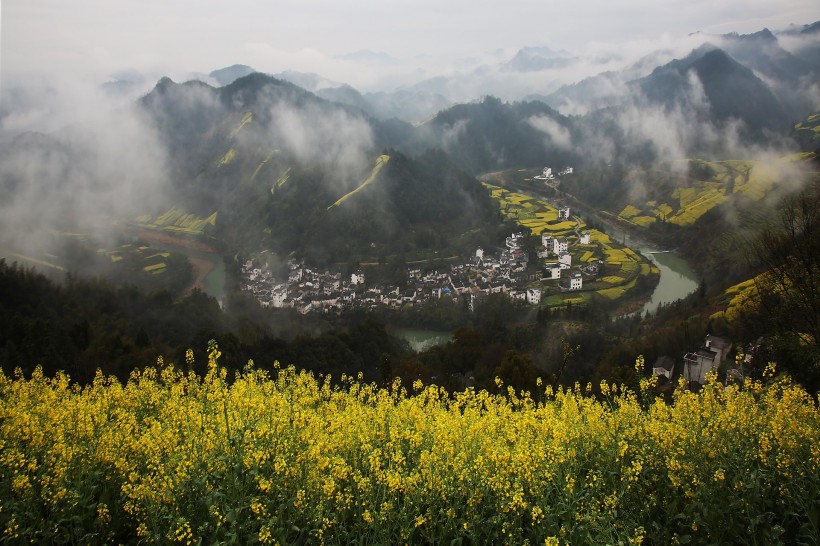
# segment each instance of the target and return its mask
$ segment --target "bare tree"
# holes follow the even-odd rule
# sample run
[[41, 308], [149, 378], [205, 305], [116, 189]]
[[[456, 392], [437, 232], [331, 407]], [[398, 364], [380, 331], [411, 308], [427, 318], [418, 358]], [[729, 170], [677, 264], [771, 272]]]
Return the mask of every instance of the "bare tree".
[[807, 189], [787, 200], [781, 211], [777, 223], [764, 229], [754, 247], [755, 256], [765, 268], [765, 272], [757, 278], [756, 285], [761, 298], [761, 309], [781, 332], [793, 334], [799, 338], [802, 343], [816, 351], [820, 340], [820, 184], [816, 180]]

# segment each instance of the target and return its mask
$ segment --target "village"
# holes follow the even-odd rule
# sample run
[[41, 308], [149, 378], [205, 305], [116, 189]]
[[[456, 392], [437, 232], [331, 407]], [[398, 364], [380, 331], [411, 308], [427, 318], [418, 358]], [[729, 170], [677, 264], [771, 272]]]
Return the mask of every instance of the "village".
[[[519, 231], [506, 238], [505, 247], [493, 255], [479, 247], [469, 262], [451, 265], [447, 271], [408, 267], [405, 287], [367, 284], [366, 272], [359, 270], [343, 278], [342, 274], [328, 271], [319, 272], [296, 260], [289, 261], [289, 274], [287, 280], [277, 279], [265, 265], [248, 260], [241, 267], [241, 281], [242, 289], [253, 294], [263, 307], [292, 308], [304, 314], [311, 312], [339, 313], [355, 309], [372, 309], [378, 306], [385, 306], [392, 309], [420, 305], [430, 299], [447, 297], [460, 301], [466, 300], [472, 311], [480, 300], [490, 294], [501, 293], [514, 300], [533, 305], [540, 305], [543, 296], [542, 282], [553, 281], [547, 284], [559, 292], [581, 291], [585, 280], [595, 279], [602, 263], [598, 261], [587, 262], [573, 270], [569, 244], [576, 242], [582, 245], [590, 245], [590, 234], [582, 231], [574, 237], [554, 237], [547, 233], [541, 234], [536, 263], [531, 263], [533, 256], [524, 248], [525, 235]], [[570, 208], [559, 209], [559, 217], [570, 219]]]

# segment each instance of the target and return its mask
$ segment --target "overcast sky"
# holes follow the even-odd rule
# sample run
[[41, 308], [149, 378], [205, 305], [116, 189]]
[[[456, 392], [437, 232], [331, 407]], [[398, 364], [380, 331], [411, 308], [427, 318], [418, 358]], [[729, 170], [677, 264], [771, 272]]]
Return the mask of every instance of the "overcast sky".
[[692, 32], [723, 33], [733, 31], [744, 33], [810, 23], [820, 19], [820, 3], [816, 0], [515, 0], [489, 2], [484, 0], [175, 0], [2, 0], [2, 71], [5, 82], [21, 74], [68, 74], [102, 80], [129, 69], [150, 75], [165, 74], [178, 79], [195, 72], [206, 72], [238, 62], [272, 74], [283, 70], [312, 71], [356, 84], [355, 65], [335, 60], [334, 56], [366, 49], [386, 53], [414, 67], [420, 75], [428, 76], [458, 65], [461, 58], [485, 59], [496, 50], [513, 51], [524, 46], [545, 46], [577, 52], [622, 52], [676, 40]]

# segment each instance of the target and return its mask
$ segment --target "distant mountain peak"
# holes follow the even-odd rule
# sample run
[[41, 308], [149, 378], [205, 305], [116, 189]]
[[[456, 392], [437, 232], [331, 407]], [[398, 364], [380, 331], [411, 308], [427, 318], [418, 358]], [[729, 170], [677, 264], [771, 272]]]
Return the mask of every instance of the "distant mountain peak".
[[749, 34], [739, 34], [734, 32], [723, 35], [724, 38], [732, 40], [751, 41], [766, 41], [777, 42], [777, 37], [767, 28], [765, 28], [760, 31]]
[[172, 79], [166, 76], [162, 76], [155, 86], [154, 91], [162, 93], [168, 89], [176, 84]]
[[502, 69], [521, 72], [528, 72], [552, 69], [564, 67], [573, 61], [573, 57], [565, 50], [555, 51], [547, 47], [529, 46], [520, 49], [512, 59], [502, 65]]
[[215, 70], [209, 73], [209, 77], [216, 81], [221, 86], [225, 86], [234, 82], [235, 80], [253, 73], [257, 71], [249, 66], [241, 64], [235, 64], [228, 67]]

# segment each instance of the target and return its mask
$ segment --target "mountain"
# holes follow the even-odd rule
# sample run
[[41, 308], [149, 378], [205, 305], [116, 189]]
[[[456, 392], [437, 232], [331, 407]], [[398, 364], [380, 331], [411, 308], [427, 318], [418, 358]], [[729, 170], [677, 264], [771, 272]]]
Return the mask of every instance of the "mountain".
[[358, 91], [345, 83], [337, 87], [330, 87], [317, 90], [316, 95], [326, 100], [345, 105], [352, 106], [370, 114], [380, 119], [384, 117], [376, 115], [372, 110], [370, 102]]
[[165, 78], [140, 103], [156, 124], [170, 152], [174, 201], [201, 215], [220, 212], [216, 235], [242, 249], [270, 248], [285, 255], [293, 251], [316, 262], [326, 263], [356, 259], [367, 260], [399, 253], [421, 254], [457, 246], [462, 233], [494, 223], [498, 213], [480, 183], [456, 168], [444, 155], [432, 153], [413, 158], [393, 149], [409, 136], [411, 127], [398, 121], [382, 122], [353, 107], [330, 102], [287, 82], [256, 72], [219, 89], [197, 82], [176, 84]]
[[209, 73], [209, 76], [221, 86], [228, 85], [240, 78], [256, 72], [254, 69], [249, 66], [240, 64], [236, 64], [231, 66], [215, 70]]
[[391, 92], [376, 92], [366, 93], [363, 97], [367, 105], [367, 111], [376, 117], [382, 119], [397, 118], [414, 124], [428, 121], [439, 112], [454, 105], [452, 101], [440, 93], [432, 93], [407, 89], [398, 89]]
[[387, 120], [395, 118], [411, 123], [419, 123], [428, 120], [440, 111], [452, 105], [452, 102], [441, 94], [406, 88], [400, 88], [394, 91], [384, 91], [361, 93], [350, 85], [333, 81], [317, 74], [292, 71], [285, 71], [274, 76], [312, 92], [318, 96], [332, 102], [355, 107], [381, 120]]
[[760, 140], [765, 138], [765, 131], [782, 134], [790, 128], [789, 117], [782, 105], [768, 86], [751, 70], [738, 62], [722, 49], [707, 44], [694, 51], [684, 59], [676, 60], [656, 69], [648, 76], [634, 82], [634, 89], [640, 92], [651, 102], [658, 103], [670, 108], [676, 105], [685, 105], [697, 113], [724, 125], [738, 119], [744, 123], [747, 136]]
[[622, 102], [629, 93], [628, 83], [632, 81], [649, 75], [660, 63], [664, 63], [673, 58], [672, 52], [668, 50], [660, 50], [644, 56], [636, 62], [625, 68], [618, 70], [609, 70], [580, 80], [571, 84], [563, 85], [555, 91], [547, 95], [539, 94], [530, 95], [526, 100], [539, 100], [567, 115], [576, 114], [583, 114], [616, 105]]
[[416, 148], [437, 147], [445, 150], [457, 162], [473, 174], [515, 166], [542, 167], [546, 165], [574, 164], [578, 157], [571, 147], [572, 122], [543, 103], [535, 102], [505, 103], [495, 97], [486, 97], [480, 102], [457, 105], [441, 112], [428, 122], [419, 127], [418, 135], [413, 144]]
[[569, 65], [576, 60], [568, 52], [564, 51], [556, 52], [546, 47], [526, 47], [519, 50], [511, 60], [506, 62], [501, 65], [501, 70], [510, 71], [528, 72], [563, 68]]

